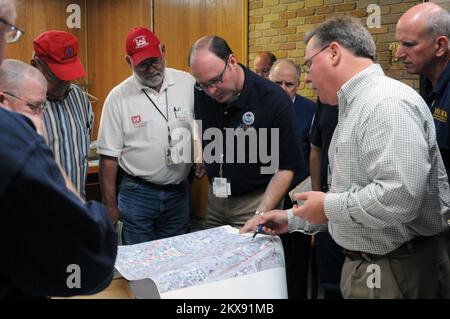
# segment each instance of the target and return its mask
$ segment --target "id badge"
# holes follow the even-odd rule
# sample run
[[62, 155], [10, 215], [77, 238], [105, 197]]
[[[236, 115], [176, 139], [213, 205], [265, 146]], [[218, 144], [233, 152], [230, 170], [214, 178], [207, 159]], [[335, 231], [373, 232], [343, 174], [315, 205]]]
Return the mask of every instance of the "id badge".
[[167, 165], [169, 166], [172, 165], [180, 164], [180, 159], [178, 153], [178, 149], [177, 151], [176, 147], [165, 146], [164, 148], [166, 164]]
[[229, 198], [227, 197], [231, 195], [231, 185], [226, 178], [220, 178], [216, 177], [213, 181], [213, 193], [216, 197], [221, 198]]

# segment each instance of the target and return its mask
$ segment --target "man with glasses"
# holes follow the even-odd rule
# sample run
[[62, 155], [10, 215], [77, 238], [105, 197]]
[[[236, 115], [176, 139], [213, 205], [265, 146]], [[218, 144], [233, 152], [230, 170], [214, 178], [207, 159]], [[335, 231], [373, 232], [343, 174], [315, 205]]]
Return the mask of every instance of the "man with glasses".
[[300, 79], [301, 71], [300, 67], [291, 60], [287, 59], [280, 59], [275, 62], [270, 72], [269, 79], [280, 86], [287, 94], [292, 101], [297, 121], [300, 131], [300, 143], [302, 148], [302, 152], [306, 165], [299, 171], [295, 173], [294, 183], [299, 183], [309, 176], [308, 163], [309, 163], [310, 145], [309, 135], [312, 122], [316, 109], [315, 103], [297, 93], [300, 83]]
[[0, 104], [10, 110], [24, 114], [32, 120], [37, 130], [41, 135], [45, 135], [45, 129], [43, 125], [43, 114], [46, 104], [47, 83], [43, 75], [36, 69], [29, 65], [17, 60], [8, 59], [3, 61], [3, 63], [0, 68]]
[[[447, 226], [441, 215], [450, 210], [450, 192], [443, 163], [438, 149], [433, 119], [426, 104], [416, 91], [400, 82], [385, 76], [380, 66], [374, 63], [376, 47], [371, 35], [357, 18], [345, 16], [329, 18], [305, 37], [306, 46], [305, 59], [309, 68], [305, 81], [312, 84], [322, 102], [339, 106], [339, 119], [329, 149], [331, 184], [328, 192], [307, 192], [295, 195], [303, 204], [290, 210], [271, 212], [261, 217], [257, 222], [267, 225], [264, 230], [273, 234], [287, 231], [297, 221], [307, 221], [313, 224], [327, 223], [330, 233], [337, 244], [344, 248], [345, 260], [342, 271], [340, 285], [343, 298], [450, 298], [450, 269], [446, 248], [441, 233]], [[252, 225], [244, 231], [257, 228]]]
[[[269, 79], [281, 87], [286, 93], [292, 101], [295, 114], [300, 135], [297, 136], [299, 142], [302, 149], [303, 159], [305, 164], [300, 169], [295, 171], [293, 181], [290, 189], [294, 188], [309, 176], [309, 165], [310, 143], [309, 136], [311, 124], [315, 113], [316, 107], [315, 103], [297, 93], [300, 83], [301, 67], [289, 59], [280, 59], [275, 62], [270, 70]], [[309, 258], [311, 247], [311, 237], [300, 232], [292, 232], [281, 236], [286, 258], [286, 269], [288, 285], [288, 292], [289, 298], [300, 299], [307, 298]], [[292, 202], [288, 194], [286, 196], [283, 208], [288, 208], [292, 207]]]
[[94, 121], [94, 114], [90, 103], [85, 93], [76, 85], [70, 82], [86, 75], [84, 68], [78, 57], [78, 39], [68, 32], [51, 30], [43, 33], [36, 37], [33, 41], [34, 55], [31, 64], [43, 73], [47, 81], [47, 106], [44, 112], [44, 122], [49, 145], [53, 152], [56, 160], [63, 169], [81, 197], [85, 198], [85, 186], [88, 169], [88, 156]]
[[[165, 48], [154, 33], [143, 27], [136, 27], [129, 32], [126, 39], [126, 60], [134, 73], [110, 92], [103, 107], [98, 138], [98, 152], [101, 156], [100, 165], [100, 178], [103, 202], [108, 206], [111, 220], [115, 223], [120, 219], [123, 223], [123, 240], [125, 244], [135, 244], [182, 234], [188, 232], [189, 212], [189, 204], [187, 176], [192, 166], [191, 151], [191, 127], [193, 118], [194, 88], [194, 80], [191, 75], [165, 66]], [[119, 169], [124, 173], [116, 199], [116, 179]]]
[[[295, 138], [298, 128], [296, 124], [291, 100], [277, 85], [260, 77], [238, 62], [225, 40], [217, 36], [209, 36], [196, 40], [189, 53], [189, 64], [196, 80], [195, 105], [196, 118], [201, 120], [202, 136], [208, 136], [212, 133], [219, 135], [209, 139], [203, 137], [203, 161], [209, 181], [208, 202], [208, 212], [205, 223], [206, 227], [214, 227], [228, 224], [240, 228], [249, 218], [279, 206], [288, 190], [295, 171], [302, 163], [301, 150]], [[269, 162], [262, 158], [261, 150], [272, 153]], [[248, 141], [247, 134], [259, 139]], [[196, 165], [197, 174], [204, 165]], [[219, 144], [215, 151], [207, 151]], [[220, 147], [222, 143], [217, 141], [223, 141], [224, 148]], [[226, 132], [233, 132], [232, 137]]]
[[[43, 137], [39, 135], [31, 121], [23, 113], [41, 113], [46, 90], [45, 80], [34, 71], [20, 62], [7, 59], [0, 69], [2, 106], [0, 110], [0, 206], [3, 227], [0, 233], [0, 241], [7, 244], [3, 245], [0, 263], [0, 298], [13, 298], [59, 296], [69, 296], [95, 293], [105, 289], [112, 280], [114, 263], [117, 251], [117, 236], [107, 214], [107, 208], [96, 202], [84, 203], [76, 194], [69, 182], [65, 181]], [[0, 0], [0, 65], [3, 59], [5, 44], [19, 40], [13, 24], [15, 16], [14, 2], [9, 0]], [[21, 114], [5, 109], [13, 108], [24, 112]]]

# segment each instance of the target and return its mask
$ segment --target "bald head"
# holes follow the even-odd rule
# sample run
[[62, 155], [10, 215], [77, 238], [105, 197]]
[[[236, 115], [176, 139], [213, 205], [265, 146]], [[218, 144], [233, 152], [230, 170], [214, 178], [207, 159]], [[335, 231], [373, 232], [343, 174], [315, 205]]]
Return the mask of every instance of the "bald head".
[[427, 2], [415, 6], [406, 11], [399, 20], [396, 27], [396, 36], [399, 46], [395, 56], [402, 62], [403, 62], [408, 73], [415, 74], [421, 74], [431, 81], [435, 83], [445, 67], [450, 57], [449, 49], [450, 27], [450, 15], [445, 9], [434, 3]]
[[211, 53], [220, 59], [225, 61], [233, 53], [227, 42], [223, 38], [216, 36], [206, 36], [197, 40], [193, 45], [189, 51], [188, 66], [192, 65], [194, 59], [195, 59], [201, 54], [207, 52]]
[[428, 35], [433, 37], [443, 35], [450, 39], [450, 14], [444, 9], [435, 3], [427, 2], [414, 6], [408, 10], [402, 15], [397, 24], [397, 29], [416, 28]]
[[5, 91], [18, 91], [27, 90], [23, 85], [30, 82], [34, 82], [36, 85], [43, 86], [46, 90], [47, 85], [47, 81], [41, 72], [35, 68], [30, 65], [18, 60], [10, 59], [5, 59], [3, 63], [0, 68], [0, 90]]
[[299, 86], [300, 72], [300, 67], [291, 60], [287, 59], [280, 59], [275, 62], [270, 71], [269, 78], [271, 81], [277, 84], [288, 94], [291, 99], [293, 99], [297, 91]]
[[276, 60], [276, 56], [273, 53], [269, 52], [263, 52], [256, 56], [254, 60], [254, 67], [255, 73], [264, 78], [268, 78], [269, 77], [269, 73], [272, 66]]
[[0, 102], [7, 108], [14, 111], [24, 113], [31, 116], [36, 116], [42, 118], [42, 109], [39, 108], [46, 102], [47, 81], [40, 71], [29, 65], [17, 60], [9, 59], [5, 59], [0, 68]]

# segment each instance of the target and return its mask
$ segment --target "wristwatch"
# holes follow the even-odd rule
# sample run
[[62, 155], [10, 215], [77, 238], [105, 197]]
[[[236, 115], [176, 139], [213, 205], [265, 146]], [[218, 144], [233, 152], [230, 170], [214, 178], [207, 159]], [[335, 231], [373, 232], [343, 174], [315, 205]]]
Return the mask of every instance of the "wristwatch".
[[257, 210], [256, 210], [254, 214], [256, 216], [261, 216], [266, 212], [264, 212]]

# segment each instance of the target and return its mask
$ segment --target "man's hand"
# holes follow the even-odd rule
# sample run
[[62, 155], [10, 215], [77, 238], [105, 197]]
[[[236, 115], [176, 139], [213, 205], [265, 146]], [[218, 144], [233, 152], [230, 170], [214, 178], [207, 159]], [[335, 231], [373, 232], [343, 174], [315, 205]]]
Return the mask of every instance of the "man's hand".
[[298, 200], [303, 201], [303, 205], [294, 206], [293, 211], [295, 215], [304, 219], [311, 223], [316, 224], [322, 224], [328, 221], [324, 211], [324, 201], [325, 193], [321, 192], [306, 192], [302, 193], [298, 193], [294, 195]]
[[240, 234], [255, 231], [260, 221], [260, 216], [256, 215], [255, 216], [248, 220], [247, 221], [244, 225], [239, 231]]
[[263, 231], [267, 234], [273, 235], [277, 235], [285, 233], [288, 231], [288, 224], [287, 211], [283, 210], [273, 210], [268, 212], [267, 212], [262, 215], [254, 217], [246, 222], [244, 226], [240, 230], [240, 234], [248, 232], [255, 231], [259, 223], [264, 225]]

